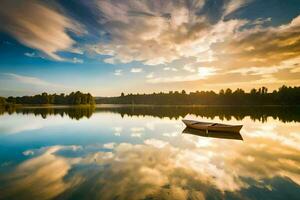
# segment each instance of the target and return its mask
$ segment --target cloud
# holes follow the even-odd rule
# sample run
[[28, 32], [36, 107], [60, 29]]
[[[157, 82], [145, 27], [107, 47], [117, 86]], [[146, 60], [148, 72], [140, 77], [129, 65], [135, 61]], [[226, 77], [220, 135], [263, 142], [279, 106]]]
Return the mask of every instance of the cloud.
[[82, 64], [84, 61], [83, 60], [76, 57], [72, 57], [74, 58], [71, 60], [73, 63], [78, 63]]
[[33, 156], [34, 155], [34, 151], [30, 150], [26, 150], [28, 151], [24, 151], [22, 154], [26, 156]]
[[119, 133], [120, 134], [123, 130], [123, 128], [121, 127], [113, 127], [113, 129], [115, 133]]
[[64, 87], [64, 86], [57, 84], [52, 83], [41, 79], [36, 77], [20, 75], [12, 73], [1, 73], [4, 75], [15, 81], [26, 84], [37, 86], [44, 86], [57, 88], [58, 87]]
[[224, 11], [225, 9], [223, 16], [226, 17], [226, 16], [231, 14], [250, 3], [250, 2], [254, 0], [231, 0], [226, 4], [225, 5]]
[[190, 72], [195, 72], [196, 70], [193, 65], [189, 64], [185, 64], [187, 65], [184, 65], [183, 70]]
[[[140, 61], [147, 65], [167, 64], [182, 58], [198, 58], [198, 61], [209, 61], [213, 60], [213, 53], [210, 47], [215, 43], [222, 42], [231, 37], [243, 26], [247, 23], [247, 21], [235, 19], [225, 21], [221, 20], [215, 24], [210, 24], [207, 16], [196, 13], [202, 8], [204, 1], [194, 1], [194, 4], [189, 6], [183, 1], [169, 1], [157, 3], [156, 7], [151, 5], [150, 1], [134, 2], [115, 0], [117, 1], [98, 1], [98, 8], [101, 15], [99, 21], [111, 39], [107, 44], [100, 43], [97, 45], [93, 45], [89, 48], [95, 52], [104, 55], [110, 54], [110, 59], [116, 62], [129, 63], [135, 61]], [[237, 5], [231, 5], [229, 10], [233, 11]], [[107, 62], [106, 58], [103, 62]], [[168, 66], [166, 68], [172, 68]]]
[[139, 137], [137, 138], [141, 137], [142, 133], [136, 132], [134, 132], [129, 135], [132, 137]]
[[120, 136], [123, 130], [123, 128], [121, 127], [113, 127], [115, 137], [116, 136]]
[[[101, 54], [104, 62], [114, 65], [122, 63], [140, 62], [146, 65], [159, 65], [160, 71], [152, 70], [156, 75], [149, 73], [146, 77], [146, 82], [159, 83], [195, 81], [205, 80], [206, 84], [221, 84], [219, 80], [208, 78], [212, 75], [220, 77], [225, 85], [229, 79], [236, 83], [244, 82], [255, 79], [266, 83], [266, 77], [270, 76], [279, 83], [285, 80], [295, 81], [295, 77], [299, 71], [297, 63], [281, 69], [282, 62], [296, 58], [300, 53], [300, 16], [297, 16], [289, 22], [277, 25], [276, 17], [258, 18], [238, 18], [248, 13], [246, 9], [253, 0], [227, 0], [217, 5], [216, 13], [217, 19], [212, 22], [209, 16], [205, 0], [172, 0], [160, 1], [146, 0], [142, 1], [116, 0], [111, 1], [95, 0], [90, 4], [96, 21], [94, 29], [98, 31], [98, 35], [94, 35], [98, 40], [79, 48], [71, 34], [85, 34], [84, 28], [67, 15], [59, 5], [60, 3], [52, 3], [30, 0], [25, 3], [20, 1], [19, 5], [15, 7], [17, 1], [4, 0], [0, 9], [0, 15], [1, 29], [29, 47], [39, 50], [53, 59], [77, 63], [82, 63], [83, 60], [73, 56], [67, 59], [60, 56], [60, 51], [68, 51], [76, 53], [81, 53], [86, 50], [92, 54]], [[200, 76], [198, 71], [199, 67], [211, 68], [218, 67], [218, 71], [211, 72], [205, 78]], [[31, 57], [41, 55], [39, 51], [33, 50], [33, 54], [30, 50], [25, 55]], [[120, 69], [113, 74], [120, 76], [124, 72]], [[170, 72], [178, 70], [177, 76], [173, 76]], [[180, 84], [174, 85], [174, 89]], [[275, 22], [269, 23], [272, 19]]]
[[144, 127], [132, 127], [130, 130], [133, 132], [144, 132], [145, 131]]
[[[211, 68], [218, 67], [218, 71], [208, 72], [203, 70], [200, 74], [204, 74], [206, 81], [210, 75], [220, 75], [224, 74], [234, 82], [239, 82], [239, 78], [231, 74], [243, 74], [245, 80], [255, 76], [259, 79], [265, 79], [267, 74], [272, 75], [287, 69], [290, 74], [297, 71], [279, 67], [282, 62], [297, 57], [300, 52], [299, 34], [300, 30], [300, 16], [296, 17], [289, 23], [274, 26], [265, 26], [265, 23], [271, 22], [272, 18], [240, 19], [231, 17], [235, 13], [247, 7], [253, 0], [232, 0], [226, 1], [219, 13], [221, 17], [212, 24], [206, 14], [199, 12], [203, 7], [205, 1], [191, 1], [196, 4], [188, 4], [173, 0], [156, 2], [155, 6], [149, 1], [126, 1], [116, 0], [114, 1], [97, 1], [99, 16], [99, 22], [110, 39], [109, 41], [93, 45], [94, 51], [99, 54], [108, 55], [112, 63], [129, 63], [135, 61], [139, 61], [147, 65], [160, 65], [164, 71], [175, 71], [180, 68], [187, 72], [195, 74], [172, 76], [163, 73], [158, 77], [149, 76], [145, 82], [157, 83], [196, 81], [204, 79], [199, 75], [198, 67]], [[182, 63], [183, 67], [176, 65], [177, 61]]]
[[131, 135], [129, 136], [134, 137], [141, 137], [142, 135], [145, 130], [145, 128], [143, 127], [133, 127], [129, 130], [131, 131]]
[[171, 67], [164, 67], [163, 70], [168, 71], [174, 71], [174, 72], [178, 71], [177, 68]]
[[76, 22], [58, 11], [55, 7], [39, 1], [30, 0], [26, 1], [16, 1], [4, 0], [1, 1], [0, 14], [0, 21], [1, 25], [0, 30], [1, 30], [9, 34], [15, 38], [21, 43], [31, 48], [36, 49], [41, 51], [54, 60], [62, 61], [66, 60], [57, 54], [60, 51], [68, 51], [73, 52], [72, 48], [75, 42], [66, 31], [71, 31], [79, 35], [85, 33], [81, 26]]
[[244, 75], [244, 76], [249, 75], [267, 75], [275, 73], [283, 69], [287, 69], [291, 67], [292, 66], [284, 67], [280, 67], [277, 66], [273, 67], [259, 67], [241, 68], [228, 71], [228, 73], [238, 73]]
[[217, 69], [210, 67], [199, 67], [197, 73], [190, 75], [179, 75], [175, 76], [159, 77], [152, 78], [147, 80], [148, 83], [166, 83], [181, 82], [185, 82], [201, 80], [206, 79], [210, 76], [215, 75]]
[[37, 55], [33, 52], [31, 53], [27, 52], [23, 54], [28, 57], [35, 57]]
[[[203, 86], [208, 86], [212, 89], [215, 89], [223, 84], [227, 87], [237, 87], [233, 85], [249, 88], [249, 82], [254, 83], [256, 87], [265, 84], [273, 88], [278, 87], [282, 84], [299, 84], [299, 79], [297, 80], [293, 73], [297, 73], [297, 65], [299, 64], [300, 44], [299, 36], [300, 30], [300, 15], [289, 23], [275, 27], [271, 27], [255, 26], [254, 28], [238, 30], [226, 32], [228, 29], [224, 27], [229, 23], [219, 22], [215, 25], [215, 33], [223, 30], [226, 37], [221, 40], [217, 39], [215, 43], [208, 48], [211, 53], [212, 59], [206, 59], [210, 56], [196, 57], [196, 61], [187, 61], [183, 68], [186, 71], [194, 73], [198, 66], [205, 66], [206, 68], [218, 66], [218, 71], [212, 72], [215, 74], [214, 79], [207, 79]], [[183, 75], [174, 77], [166, 76], [157, 77], [154, 79], [148, 80], [148, 82], [159, 83], [193, 81], [200, 80], [197, 75]], [[241, 80], [241, 76], [237, 76], [233, 74], [242, 74], [243, 80]], [[256, 22], [246, 22], [245, 24], [258, 23]], [[227, 85], [229, 78], [232, 84]], [[232, 22], [232, 27], [236, 26]], [[234, 30], [234, 27], [229, 29]]]
[[[44, 199], [53, 198], [72, 186], [70, 183], [66, 183], [63, 179], [68, 173], [72, 165], [77, 162], [76, 158], [68, 160], [54, 154], [61, 149], [68, 149], [68, 147], [58, 146], [54, 146], [47, 148], [39, 150], [44, 152], [40, 155], [28, 160], [19, 165], [14, 169], [13, 173], [9, 174], [8, 178], [15, 180], [9, 183], [4, 187], [2, 191], [5, 198], [10, 199], [19, 198], [18, 195], [21, 192], [24, 199], [31, 199], [35, 198], [40, 199]], [[32, 150], [28, 150], [28, 152]]]
[[163, 140], [153, 139], [148, 139], [144, 141], [145, 144], [150, 145], [156, 148], [162, 148], [166, 146], [167, 144], [168, 146], [168, 142], [162, 141]]
[[215, 65], [221, 65], [223, 69], [252, 67], [271, 67], [278, 65], [282, 62], [298, 57], [300, 53], [300, 42], [299, 38], [300, 28], [300, 15], [291, 21], [290, 23], [276, 27], [257, 27], [253, 29], [246, 29], [235, 34], [230, 41], [226, 41], [215, 44], [212, 49], [217, 60], [211, 63]]
[[148, 79], [155, 77], [154, 76], [154, 72], [149, 73], [146, 77]]
[[131, 68], [130, 72], [131, 71], [133, 73], [138, 73], [142, 72], [142, 68]]
[[107, 144], [103, 144], [103, 147], [106, 149], [113, 149], [116, 144], [114, 143], [105, 143]]
[[116, 62], [115, 58], [111, 57], [109, 58], [105, 58], [103, 61], [106, 63], [111, 64], [115, 64]]
[[255, 25], [262, 25], [268, 22], [271, 22], [272, 20], [272, 18], [270, 17], [268, 18], [259, 18], [253, 21], [252, 24]]
[[177, 132], [172, 132], [170, 133], [166, 132], [168, 133], [163, 133], [163, 136], [168, 137], [176, 137], [180, 134]]
[[[68, 197], [76, 191], [84, 191], [89, 198], [114, 199], [116, 196], [121, 199], [143, 199], [147, 198], [160, 199], [164, 197], [168, 199], [205, 199], [213, 190], [215, 195], [223, 199], [229, 196], [236, 197], [251, 198], [250, 194], [254, 186], [255, 190], [274, 192], [273, 188], [282, 188], [287, 183], [297, 187], [300, 183], [299, 171], [297, 167], [300, 163], [299, 152], [299, 123], [281, 123], [276, 119], [268, 118], [268, 123], [260, 123], [247, 117], [243, 121], [243, 137], [247, 137], [247, 142], [203, 137], [187, 134], [183, 134], [178, 130], [179, 138], [166, 139], [160, 135], [155, 138], [146, 138], [143, 143], [134, 144], [124, 143], [107, 143], [108, 151], [103, 149], [103, 145], [67, 146], [53, 146], [34, 150], [26, 149], [35, 153], [20, 163], [12, 170], [0, 177], [1, 182], [5, 179], [6, 183], [2, 188], [4, 199], [16, 199], [22, 191], [23, 198], [30, 199], [36, 198], [43, 199]], [[169, 137], [175, 135], [175, 133], [164, 134]], [[153, 120], [146, 118], [147, 122], [153, 122]], [[114, 188], [123, 188], [118, 191]]]
[[118, 76], [122, 76], [123, 75], [122, 72], [124, 70], [118, 69], [117, 68], [114, 72], [114, 75]]
[[101, 43], [89, 47], [99, 54], [108, 52], [116, 61], [126, 63], [134, 61], [141, 61], [147, 65], [155, 65], [168, 63], [185, 55], [185, 51], [191, 48], [192, 42], [206, 32], [207, 23], [203, 17], [195, 15], [202, 7], [205, 1], [192, 1], [188, 8], [185, 1], [166, 1], [156, 2], [155, 6], [149, 1], [124, 1], [119, 0], [115, 1], [97, 1], [97, 3], [100, 15], [99, 22], [107, 34], [110, 35], [111, 40], [105, 44]]

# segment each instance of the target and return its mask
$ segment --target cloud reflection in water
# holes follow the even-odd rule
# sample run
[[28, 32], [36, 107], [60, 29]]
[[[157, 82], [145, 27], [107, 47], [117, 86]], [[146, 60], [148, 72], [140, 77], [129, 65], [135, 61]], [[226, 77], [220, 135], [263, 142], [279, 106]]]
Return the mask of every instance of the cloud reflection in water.
[[182, 141], [178, 146], [175, 142], [154, 138], [144, 140], [142, 144], [120, 143], [109, 143], [101, 145], [73, 146], [53, 146], [35, 150], [31, 150], [36, 156], [21, 163], [15, 170], [1, 178], [7, 182], [2, 192], [4, 198], [15, 199], [21, 195], [24, 199], [74, 199], [78, 198], [83, 199], [145, 199], [149, 198], [172, 199], [203, 199], [211, 197], [243, 199], [248, 191], [255, 189], [276, 195], [283, 195], [277, 192], [278, 184], [290, 184], [289, 191], [284, 191], [290, 194], [299, 194], [300, 176], [300, 150], [296, 144], [300, 142], [298, 134], [299, 124], [287, 125], [274, 120], [266, 124], [248, 121], [244, 129], [245, 142], [198, 137], [191, 135], [182, 135], [176, 136]]

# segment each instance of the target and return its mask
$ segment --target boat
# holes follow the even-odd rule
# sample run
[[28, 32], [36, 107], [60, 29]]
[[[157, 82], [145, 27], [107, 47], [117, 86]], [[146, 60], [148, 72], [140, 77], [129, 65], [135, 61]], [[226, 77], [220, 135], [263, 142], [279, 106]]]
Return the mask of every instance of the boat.
[[243, 139], [240, 133], [235, 132], [231, 132], [229, 135], [228, 132], [214, 131], [208, 131], [195, 129], [186, 127], [182, 132], [184, 134], [190, 134], [203, 137], [208, 137], [222, 139], [239, 140], [243, 140]]
[[192, 120], [185, 120], [184, 118], [183, 122], [187, 127], [200, 130], [211, 131], [231, 132], [233, 132], [237, 133], [241, 130], [242, 126], [243, 125], [230, 125], [218, 123], [207, 122], [203, 122]]

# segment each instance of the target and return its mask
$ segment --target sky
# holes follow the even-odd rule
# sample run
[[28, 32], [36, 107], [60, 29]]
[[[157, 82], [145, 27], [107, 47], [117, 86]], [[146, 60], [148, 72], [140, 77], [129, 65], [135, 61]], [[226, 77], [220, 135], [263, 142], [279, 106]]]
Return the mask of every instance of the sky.
[[300, 86], [300, 0], [89, 0], [58, 0], [54, 1], [30, 0], [1, 0], [0, 12], [0, 96], [10, 96], [31, 95], [43, 92], [56, 93], [76, 91], [89, 92], [95, 96], [118, 96], [122, 93], [140, 93], [165, 92], [183, 89], [187, 91], [206, 90], [218, 91], [223, 88], [241, 88], [247, 91], [254, 87], [266, 86], [271, 90], [276, 89], [282, 85]]

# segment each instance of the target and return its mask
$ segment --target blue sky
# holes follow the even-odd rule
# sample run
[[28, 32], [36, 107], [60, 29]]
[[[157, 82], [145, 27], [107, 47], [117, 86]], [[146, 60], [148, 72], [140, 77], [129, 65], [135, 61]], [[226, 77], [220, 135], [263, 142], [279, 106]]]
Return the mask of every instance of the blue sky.
[[52, 93], [69, 92], [77, 90], [91, 93], [96, 96], [113, 96], [122, 93], [144, 93], [184, 89], [188, 91], [203, 90], [216, 90], [229, 87], [234, 89], [239, 87], [248, 90], [252, 87], [267, 86], [273, 90], [283, 84], [292, 85], [300, 85], [300, 37], [300, 0], [168, 0], [164, 1], [154, 0], [98, 0], [86, 1], [64, 0], [51, 2], [30, 0], [26, 1], [3, 0], [0, 10], [0, 84], [0, 96], [35, 94], [45, 91]]

